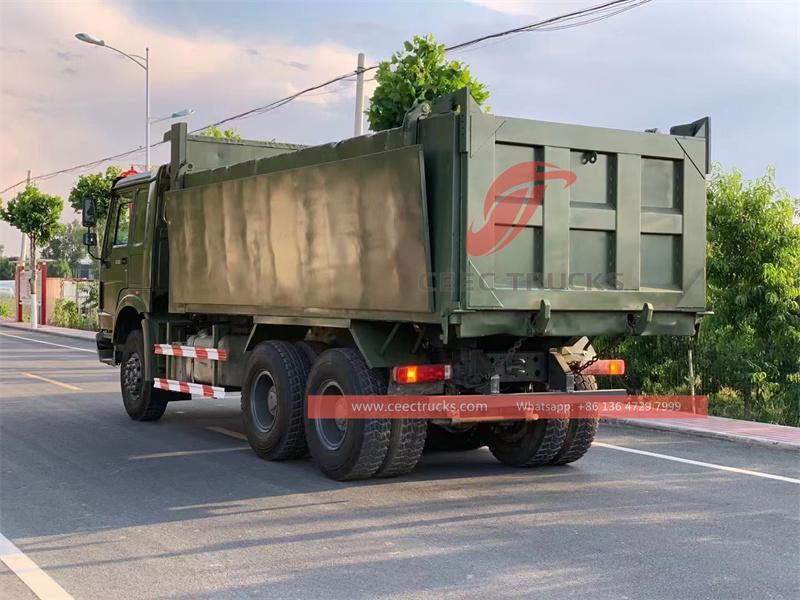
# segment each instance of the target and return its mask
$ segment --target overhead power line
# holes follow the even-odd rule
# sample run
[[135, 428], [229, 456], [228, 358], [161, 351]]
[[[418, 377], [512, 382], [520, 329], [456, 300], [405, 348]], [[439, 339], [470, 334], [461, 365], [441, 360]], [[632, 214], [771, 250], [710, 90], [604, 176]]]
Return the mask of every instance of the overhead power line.
[[[446, 52], [459, 52], [476, 47], [490, 41], [497, 41], [506, 37], [534, 31], [554, 31], [577, 27], [604, 20], [647, 3], [652, 0], [614, 0], [552, 17], [527, 25], [478, 37], [461, 43], [446, 47]], [[357, 75], [358, 71], [351, 71], [320, 83], [303, 89], [297, 92], [264, 105], [225, 118], [189, 132], [196, 133], [209, 128], [267, 113], [277, 109], [301, 97], [341, 81], [351, 79]], [[91, 168], [104, 163], [117, 160], [145, 150], [141, 146], [134, 149], [56, 171], [32, 177], [31, 181], [45, 180], [61, 175]], [[27, 178], [0, 190], [1, 195], [27, 182]], [[367, 72], [377, 69], [377, 64], [364, 68], [362, 72]], [[344, 89], [328, 91], [323, 93], [338, 93]], [[159, 146], [166, 142], [151, 144], [151, 148]]]

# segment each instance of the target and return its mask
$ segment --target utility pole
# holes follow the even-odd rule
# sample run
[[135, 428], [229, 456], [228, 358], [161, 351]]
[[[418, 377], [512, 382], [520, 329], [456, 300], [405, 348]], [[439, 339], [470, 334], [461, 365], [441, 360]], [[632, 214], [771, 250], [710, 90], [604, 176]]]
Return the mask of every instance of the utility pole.
[[151, 149], [150, 138], [151, 132], [150, 103], [150, 74], [149, 51], [149, 47], [146, 48], [144, 65], [145, 73], [145, 82], [146, 108], [145, 112], [146, 126], [146, 171], [149, 171], [151, 167]]
[[[21, 232], [21, 240], [20, 251], [18, 260], [18, 264], [24, 266], [26, 261], [27, 255], [27, 238], [26, 234]], [[31, 173], [28, 169], [27, 174], [26, 188], [30, 185]]]
[[354, 132], [355, 136], [359, 136], [363, 134], [364, 108], [364, 74], [365, 54], [359, 52], [356, 71], [357, 77], [356, 94], [355, 121]]
[[[30, 244], [30, 257], [31, 269], [30, 288], [31, 292], [30, 296], [31, 300], [31, 325], [32, 329], [38, 329], [38, 312], [36, 282], [36, 257], [35, 236], [29, 236]], [[30, 185], [30, 171], [29, 169], [26, 187]]]

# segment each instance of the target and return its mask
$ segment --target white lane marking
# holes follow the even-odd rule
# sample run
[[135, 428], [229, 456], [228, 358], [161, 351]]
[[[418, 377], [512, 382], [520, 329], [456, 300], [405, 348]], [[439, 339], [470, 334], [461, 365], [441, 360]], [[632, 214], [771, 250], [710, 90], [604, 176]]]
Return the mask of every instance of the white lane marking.
[[65, 591], [62, 587], [43, 571], [27, 556], [21, 551], [8, 539], [0, 533], [0, 560], [10, 568], [40, 600], [73, 600], [72, 596]]
[[34, 342], [68, 349], [82, 351], [87, 352], [96, 353], [96, 350], [82, 348], [66, 345], [25, 337], [4, 333], [0, 333], [0, 336], [2, 336]]
[[640, 455], [642, 455], [687, 464], [735, 473], [742, 474], [791, 483], [800, 485], [800, 479], [798, 479], [756, 471], [732, 467], [688, 459], [657, 453], [618, 446], [610, 444], [598, 442], [594, 442], [593, 446], [597, 446]]
[[225, 435], [236, 438], [236, 439], [247, 440], [246, 435], [226, 428], [213, 426], [214, 427], [208, 427], [205, 429], [212, 431]]
[[196, 455], [220, 453], [246, 450], [250, 450], [250, 446], [238, 446], [234, 447], [211, 449], [184, 451], [178, 451], [158, 453], [142, 455], [131, 456], [129, 460], [140, 460], [164, 458], [179, 457]]
[[26, 377], [39, 380], [56, 385], [69, 390], [75, 391], [79, 391], [82, 389], [80, 387], [65, 383], [42, 376], [27, 372], [19, 372]]

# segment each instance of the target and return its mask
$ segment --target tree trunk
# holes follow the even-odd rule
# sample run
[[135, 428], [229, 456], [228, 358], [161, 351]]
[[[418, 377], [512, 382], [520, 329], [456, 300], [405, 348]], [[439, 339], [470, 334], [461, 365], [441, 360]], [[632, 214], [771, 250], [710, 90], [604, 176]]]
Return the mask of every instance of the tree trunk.
[[744, 393], [743, 401], [744, 405], [744, 420], [751, 420], [752, 404], [752, 399], [751, 390], [748, 388]]

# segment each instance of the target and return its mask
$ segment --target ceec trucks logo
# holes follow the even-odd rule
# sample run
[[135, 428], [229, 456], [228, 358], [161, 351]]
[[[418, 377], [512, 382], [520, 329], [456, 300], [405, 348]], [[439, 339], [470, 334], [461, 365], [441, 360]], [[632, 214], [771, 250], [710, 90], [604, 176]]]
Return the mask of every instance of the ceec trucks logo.
[[470, 223], [466, 238], [466, 250], [470, 256], [484, 256], [493, 254], [510, 244], [531, 220], [541, 204], [544, 198], [547, 181], [552, 180], [562, 181], [565, 189], [578, 179], [573, 171], [562, 169], [555, 165], [539, 161], [532, 161], [517, 164], [507, 169], [495, 179], [486, 194], [483, 206], [483, 215], [484, 223], [477, 228], [475, 222]]

